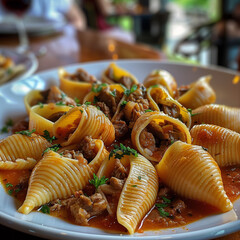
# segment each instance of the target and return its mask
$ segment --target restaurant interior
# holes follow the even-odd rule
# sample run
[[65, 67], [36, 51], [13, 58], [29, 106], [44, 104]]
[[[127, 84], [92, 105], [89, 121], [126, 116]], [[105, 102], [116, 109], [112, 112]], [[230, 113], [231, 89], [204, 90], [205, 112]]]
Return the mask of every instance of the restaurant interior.
[[[182, 64], [193, 64], [194, 66], [221, 67], [238, 74], [240, 70], [240, 0], [0, 0], [0, 69], [1, 71], [1, 55], [8, 55], [17, 62], [22, 61], [26, 64], [28, 72], [24, 77], [26, 78], [44, 71], [74, 64], [90, 63], [96, 61], [109, 60], [113, 61], [118, 60], [134, 59], [162, 61], [171, 61]], [[19, 232], [16, 226], [14, 231], [8, 223], [4, 226], [0, 224], [2, 235], [6, 234], [8, 239], [42, 239], [33, 232]], [[7, 76], [2, 76], [0, 71], [0, 86], [12, 81], [19, 73], [14, 74], [10, 71], [6, 71]], [[240, 238], [240, 231], [238, 233], [224, 237], [220, 236], [217, 240], [236, 240]], [[236, 85], [239, 81], [239, 77], [234, 79]], [[20, 64], [18, 71], [22, 72]]]

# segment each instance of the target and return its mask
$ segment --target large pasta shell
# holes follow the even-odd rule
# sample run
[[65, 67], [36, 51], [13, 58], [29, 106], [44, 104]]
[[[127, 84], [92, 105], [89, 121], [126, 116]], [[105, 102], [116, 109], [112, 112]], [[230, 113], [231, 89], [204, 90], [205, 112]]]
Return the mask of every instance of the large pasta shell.
[[175, 97], [177, 93], [177, 83], [175, 79], [169, 72], [165, 70], [159, 69], [160, 70], [155, 70], [150, 73], [145, 79], [143, 83], [146, 88], [148, 88], [154, 85], [161, 85], [165, 87], [168, 91], [171, 97], [175, 98]]
[[81, 161], [74, 159], [66, 158], [52, 151], [45, 153], [43, 157], [34, 168], [29, 181], [29, 186], [26, 198], [23, 204], [18, 210], [21, 213], [27, 214], [35, 208], [47, 203], [57, 198], [61, 199], [69, 197], [75, 192], [84, 188], [88, 183], [90, 179], [92, 179], [93, 175], [98, 169], [104, 158], [108, 156], [108, 152], [106, 150], [102, 141], [97, 139], [98, 142], [96, 146], [96, 149], [98, 152], [94, 159], [87, 165], [87, 161]]
[[237, 132], [240, 133], [240, 108], [236, 108], [230, 107], [223, 105], [214, 104], [210, 104], [210, 105], [201, 106], [193, 111], [192, 121], [192, 125], [205, 123], [206, 124], [212, 124], [220, 126]]
[[31, 107], [39, 103], [40, 102], [42, 103], [44, 98], [43, 97], [40, 90], [33, 90], [29, 92], [24, 98], [24, 104], [27, 112], [29, 115], [30, 109]]
[[112, 124], [108, 118], [104, 115], [102, 111], [98, 110], [95, 106], [84, 106], [80, 107], [74, 107], [68, 112], [56, 121], [53, 126], [53, 134], [59, 139], [63, 140], [62, 146], [70, 145], [71, 144], [78, 143], [86, 136], [90, 136], [93, 138], [97, 138], [102, 140], [106, 145], [110, 145], [114, 141], [115, 137], [115, 130]]
[[154, 85], [156, 86], [149, 87], [147, 91], [147, 96], [150, 104], [150, 108], [155, 111], [162, 111], [166, 114], [172, 117], [177, 118], [183, 122], [189, 129], [191, 125], [191, 116], [190, 114], [185, 107], [184, 107], [177, 101], [172, 98], [169, 93], [165, 88], [160, 85]]
[[234, 207], [224, 191], [221, 175], [221, 172], [217, 164], [210, 154], [201, 147], [200, 146], [192, 145], [177, 141], [169, 147], [160, 163], [156, 165], [157, 172], [161, 180], [178, 194], [184, 197], [200, 201], [211, 205], [224, 212], [231, 210]]
[[[108, 83], [109, 84], [120, 83], [120, 79], [123, 77], [129, 77], [131, 79], [132, 83], [131, 85], [136, 84], [138, 84], [138, 81], [135, 76], [134, 76], [129, 72], [124, 69], [123, 69], [116, 65], [117, 64], [113, 62], [111, 63], [110, 63], [106, 70], [102, 73], [102, 82]], [[109, 73], [110, 71], [112, 73], [110, 74]], [[111, 75], [112, 75], [112, 77], [110, 76]]]
[[53, 103], [49, 103], [51, 104], [46, 104], [33, 106], [30, 110], [29, 119], [29, 130], [31, 130], [35, 129], [37, 134], [43, 135], [45, 130], [47, 130], [52, 137], [53, 133], [53, 126], [55, 119], [56, 119], [67, 112], [72, 108], [68, 106], [59, 106]]
[[148, 124], [152, 124], [155, 130], [152, 135], [155, 137], [161, 137], [160, 134], [162, 130], [162, 126], [166, 126], [168, 125], [172, 126], [173, 138], [166, 139], [167, 143], [166, 147], [170, 146], [172, 142], [179, 140], [189, 143], [191, 143], [191, 137], [188, 129], [185, 124], [180, 121], [165, 114], [161, 112], [147, 112], [137, 119], [132, 130], [131, 139], [134, 146], [140, 153], [148, 159], [152, 161], [159, 162], [161, 159], [166, 149], [161, 150], [161, 142], [159, 147], [155, 147], [155, 141], [153, 146], [147, 143], [151, 143], [148, 135], [143, 143], [147, 145], [142, 147], [141, 141], [141, 137], [142, 132], [146, 129], [147, 131]]
[[[99, 107], [98, 102], [102, 102], [109, 108], [110, 112], [109, 116], [108, 116], [111, 120], [115, 118], [115, 116], [119, 113], [120, 109], [120, 103], [124, 95], [124, 91], [125, 89], [122, 85], [118, 84], [111, 84], [109, 85], [105, 83], [105, 84], [92, 85], [95, 90], [95, 91], [96, 92], [92, 91], [85, 96], [83, 100], [84, 104], [86, 102], [91, 102], [91, 105], [95, 105], [95, 106]], [[102, 96], [101, 97], [102, 91], [104, 91], [104, 95]]]
[[[117, 218], [118, 222], [122, 225], [128, 230], [130, 234], [133, 234], [141, 221], [146, 214], [152, 207], [155, 203], [158, 191], [158, 177], [156, 171], [151, 163], [145, 158], [139, 154], [137, 157], [132, 155], [128, 156], [124, 156], [121, 161], [125, 166], [130, 165], [130, 171], [123, 188], [118, 202], [117, 211]], [[114, 166], [114, 157], [109, 159], [105, 159], [98, 173], [99, 177], [105, 176], [110, 177], [112, 171]]]
[[91, 91], [92, 85], [90, 82], [84, 82], [74, 81], [71, 79], [71, 75], [62, 68], [61, 67], [58, 71], [60, 84], [60, 89], [64, 92], [70, 97], [79, 99], [79, 102], [82, 103], [85, 96]]
[[199, 145], [207, 148], [207, 150], [216, 161], [220, 167], [234, 165], [240, 165], [240, 134], [225, 128], [214, 125], [204, 124], [194, 126], [191, 130], [190, 133], [192, 137], [192, 144]]
[[204, 105], [214, 103], [216, 100], [216, 95], [214, 91], [209, 84], [211, 79], [211, 76], [203, 76], [198, 80], [190, 85], [190, 89], [184, 94], [178, 98], [178, 100], [181, 104], [187, 108], [189, 108], [194, 109]]
[[25, 135], [19, 134], [14, 134], [0, 141], [0, 169], [9, 170], [30, 169], [34, 167], [37, 162], [41, 159], [43, 151], [52, 145], [44, 138], [33, 133], [30, 137]]

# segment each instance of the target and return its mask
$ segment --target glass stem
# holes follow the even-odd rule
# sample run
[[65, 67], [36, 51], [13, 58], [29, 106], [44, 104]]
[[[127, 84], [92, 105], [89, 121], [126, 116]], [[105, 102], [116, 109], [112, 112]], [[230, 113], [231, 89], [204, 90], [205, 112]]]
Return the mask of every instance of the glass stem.
[[26, 53], [29, 49], [29, 42], [25, 26], [23, 20], [20, 18], [16, 18], [16, 26], [18, 31], [19, 39], [19, 43], [20, 43], [18, 48], [17, 49], [18, 52], [21, 53]]

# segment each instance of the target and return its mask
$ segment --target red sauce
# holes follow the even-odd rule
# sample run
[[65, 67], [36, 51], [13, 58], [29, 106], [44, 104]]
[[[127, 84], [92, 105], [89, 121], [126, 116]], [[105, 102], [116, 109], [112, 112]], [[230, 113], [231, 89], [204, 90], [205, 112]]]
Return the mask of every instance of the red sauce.
[[[142, 221], [139, 227], [138, 232], [143, 232], [149, 230], [157, 230], [169, 227], [176, 227], [183, 226], [190, 223], [210, 215], [219, 213], [219, 211], [213, 207], [209, 205], [196, 201], [180, 198], [183, 200], [187, 207], [181, 214], [181, 219], [173, 219], [166, 217], [163, 222], [156, 222], [152, 220], [151, 216], [157, 208], [153, 208]], [[30, 175], [30, 170], [13, 171], [1, 170], [0, 173], [0, 179], [8, 194], [10, 192], [12, 196], [16, 197], [20, 202], [23, 202], [26, 195], [27, 186], [25, 185], [23, 189], [18, 190], [18, 184], [21, 182], [26, 182]], [[226, 167], [221, 169], [224, 186], [226, 192], [231, 201], [235, 201], [239, 197], [240, 193], [240, 167]], [[89, 220], [89, 225], [92, 227], [100, 228], [108, 232], [115, 232], [125, 234], [127, 233], [126, 229], [121, 225], [117, 221], [116, 217], [110, 216], [105, 212], [99, 216], [93, 217]], [[51, 212], [51, 215], [61, 218], [74, 224], [74, 222], [65, 210], [57, 212]], [[85, 191], [88, 191], [90, 195], [92, 191], [91, 186]]]

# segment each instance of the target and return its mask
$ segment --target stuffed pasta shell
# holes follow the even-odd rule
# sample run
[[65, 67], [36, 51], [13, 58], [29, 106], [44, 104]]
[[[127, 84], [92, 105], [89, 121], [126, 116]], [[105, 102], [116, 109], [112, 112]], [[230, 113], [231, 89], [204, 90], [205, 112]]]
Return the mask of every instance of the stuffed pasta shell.
[[31, 212], [34, 209], [55, 199], [63, 199], [69, 197], [77, 191], [82, 189], [86, 186], [93, 175], [98, 169], [102, 162], [108, 155], [108, 153], [104, 146], [103, 142], [100, 140], [92, 140], [94, 144], [93, 153], [94, 153], [90, 159], [85, 159], [84, 154], [81, 150], [73, 153], [73, 151], [63, 151], [61, 155], [50, 150], [44, 154], [43, 158], [38, 163], [33, 170], [30, 177], [28, 191], [25, 200], [22, 205], [18, 210], [20, 213], [27, 214]]
[[202, 125], [197, 125], [192, 128], [190, 132], [192, 137], [192, 144], [199, 145], [206, 148], [207, 150], [216, 161], [220, 167], [235, 165], [240, 165], [240, 134], [225, 128], [214, 125], [204, 124], [200, 124]]
[[169, 93], [165, 88], [160, 85], [156, 85], [148, 88], [147, 92], [148, 100], [149, 98], [150, 108], [156, 111], [162, 111], [166, 114], [172, 117], [176, 118], [180, 120], [189, 128], [190, 128], [191, 124], [191, 116], [187, 109], [184, 107], [177, 101], [172, 98]]
[[91, 91], [92, 85], [94, 83], [98, 83], [98, 80], [93, 76], [89, 74], [84, 70], [80, 68], [75, 71], [75, 73], [71, 74], [66, 71], [62, 68], [60, 68], [58, 72], [60, 84], [60, 89], [66, 93], [69, 97], [76, 98], [79, 100], [79, 103], [83, 103], [83, 100], [86, 95]]
[[104, 113], [93, 106], [82, 105], [81, 107], [75, 107], [62, 116], [54, 123], [53, 128], [53, 135], [57, 137], [61, 141], [62, 146], [66, 146], [72, 144], [80, 142], [85, 136], [90, 136], [93, 138], [97, 138], [102, 140], [106, 145], [110, 145], [114, 141], [115, 137], [115, 131], [113, 126], [109, 119], [104, 115]]
[[148, 159], [152, 161], [159, 162], [162, 158], [165, 152], [170, 145], [175, 141], [180, 140], [184, 142], [191, 143], [191, 137], [188, 129], [185, 124], [180, 121], [165, 114], [161, 112], [149, 112], [144, 114], [140, 117], [138, 119], [134, 125], [131, 136], [131, 139], [134, 146], [140, 153]]
[[166, 88], [169, 93], [171, 97], [175, 98], [177, 93], [177, 83], [174, 77], [167, 71], [160, 69], [159, 70], [155, 70], [150, 73], [145, 79], [143, 83], [146, 88], [148, 88], [155, 85], [160, 85]]
[[41, 158], [44, 150], [52, 145], [44, 138], [40, 136], [33, 133], [31, 136], [28, 136], [20, 134], [14, 134], [4, 139], [0, 142], [0, 169], [9, 170], [32, 169], [35, 165]]
[[33, 90], [28, 93], [24, 98], [24, 104], [27, 112], [29, 115], [30, 109], [30, 108], [36, 105], [40, 105], [42, 107], [43, 104], [56, 103], [57, 105], [61, 105], [76, 106], [76, 102], [68, 96], [56, 86], [51, 86], [50, 89], [43, 91], [37, 90]]
[[208, 124], [212, 124], [220, 126], [237, 132], [240, 133], [240, 109], [223, 105], [213, 104], [202, 106], [192, 111], [192, 125], [201, 124], [203, 123]]
[[31, 130], [31, 132], [34, 128], [37, 134], [43, 135], [44, 131], [48, 131], [51, 136], [53, 136], [53, 126], [55, 121], [56, 121], [63, 115], [71, 109], [71, 107], [64, 105], [63, 106], [54, 104], [55, 103], [49, 103], [51, 104], [46, 104], [33, 106], [30, 110], [29, 117], [29, 130]]
[[223, 212], [230, 211], [233, 207], [233, 205], [226, 194], [224, 190], [220, 169], [215, 161], [208, 152], [199, 146], [187, 144], [180, 141], [177, 141], [169, 147], [160, 163], [156, 164], [156, 169], [161, 180], [173, 190], [181, 196], [191, 199], [197, 200], [211, 205]]
[[105, 83], [101, 84], [94, 84], [90, 93], [87, 94], [84, 99], [83, 102], [88, 102], [95, 106], [99, 109], [110, 119], [114, 119], [114, 116], [118, 114], [120, 109], [120, 105], [119, 104], [122, 99], [124, 95], [125, 88], [119, 84], [113, 84], [109, 85]]
[[215, 102], [216, 100], [216, 96], [215, 92], [210, 85], [211, 76], [203, 76], [198, 80], [190, 85], [188, 90], [183, 93], [183, 94], [179, 96], [178, 100], [183, 106], [187, 108], [194, 109], [207, 104], [211, 104]]
[[[105, 160], [99, 170], [98, 175], [99, 179], [104, 176], [109, 178], [109, 183], [100, 186], [101, 191], [105, 196], [108, 202], [109, 207], [108, 208], [109, 213], [114, 215], [116, 211], [117, 221], [129, 231], [130, 235], [134, 233], [145, 215], [153, 206], [156, 200], [158, 189], [158, 177], [156, 171], [151, 163], [144, 157], [134, 152], [128, 155], [124, 151], [130, 150], [130, 148], [125, 148], [122, 144], [120, 149], [115, 148], [113, 156], [110, 152], [110, 158]], [[124, 154], [123, 155], [120, 160], [118, 154]], [[116, 201], [112, 202], [112, 201], [118, 197], [120, 198]], [[117, 206], [113, 203], [117, 202]]]
[[127, 88], [131, 88], [132, 85], [137, 84], [138, 84], [138, 80], [132, 74], [116, 65], [117, 64], [113, 62], [109, 64], [109, 66], [104, 71], [102, 74], [102, 82], [104, 82], [110, 84], [119, 83], [123, 85]]

